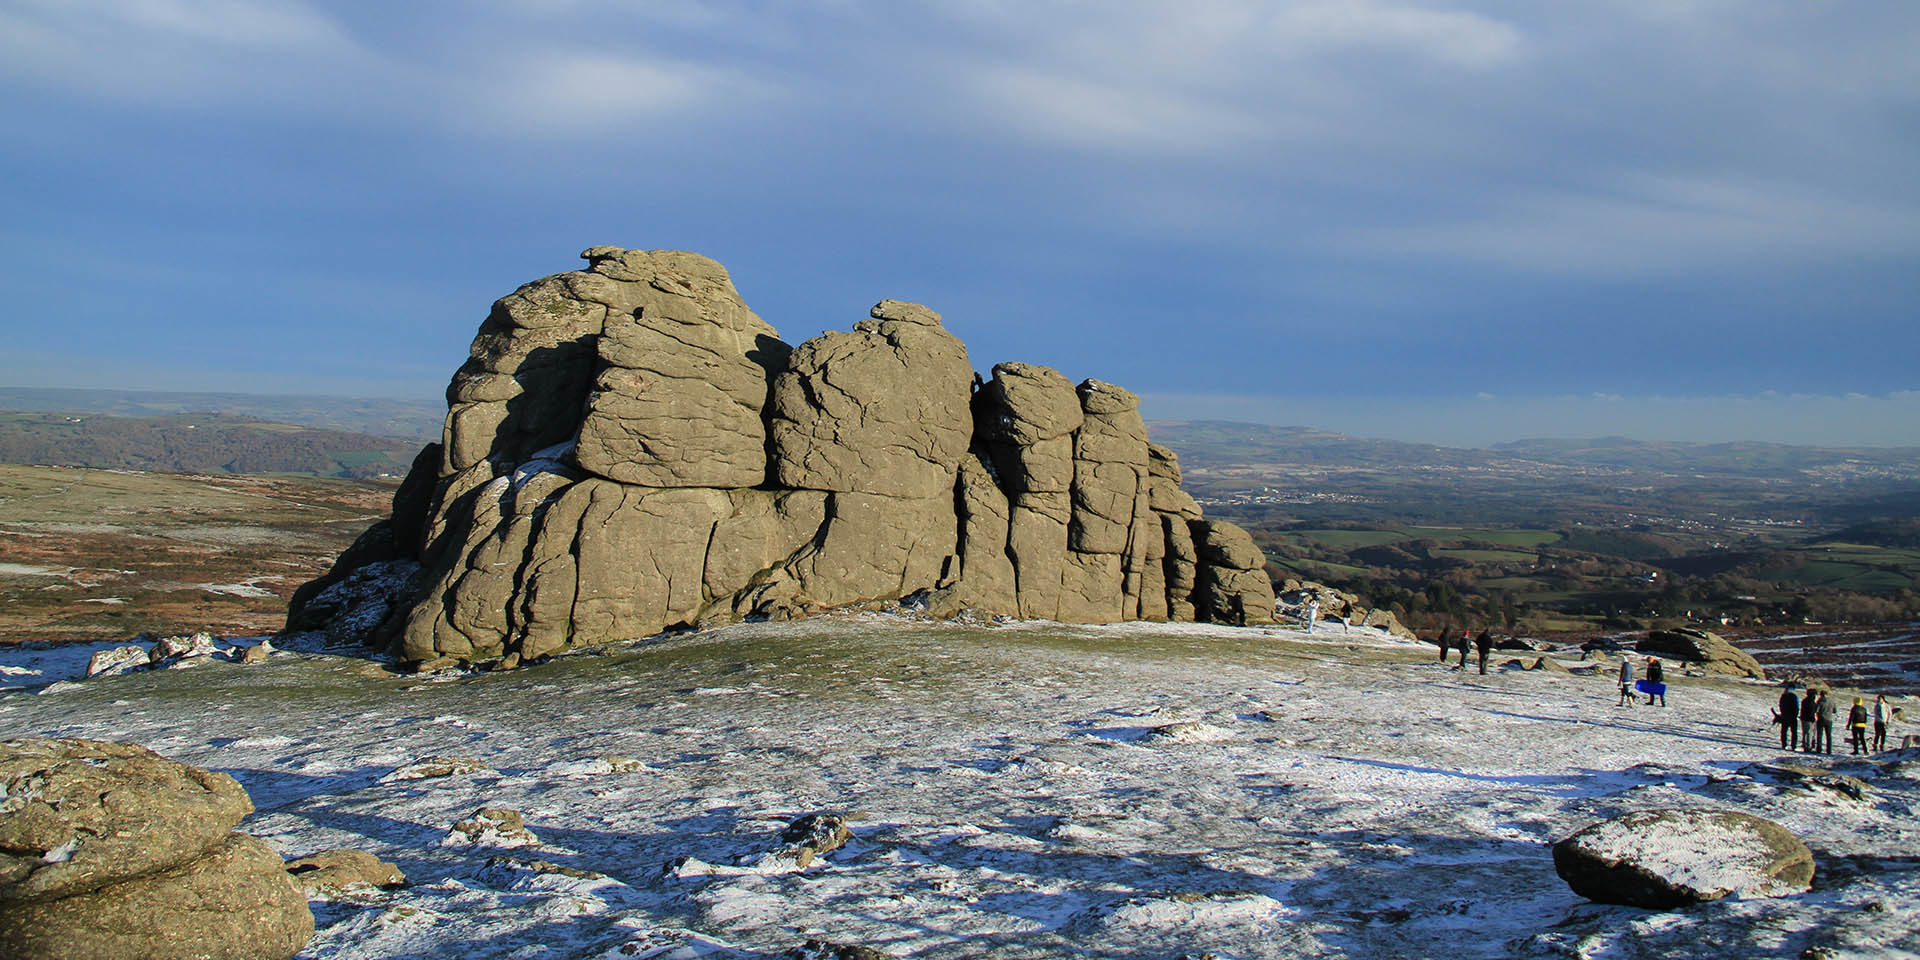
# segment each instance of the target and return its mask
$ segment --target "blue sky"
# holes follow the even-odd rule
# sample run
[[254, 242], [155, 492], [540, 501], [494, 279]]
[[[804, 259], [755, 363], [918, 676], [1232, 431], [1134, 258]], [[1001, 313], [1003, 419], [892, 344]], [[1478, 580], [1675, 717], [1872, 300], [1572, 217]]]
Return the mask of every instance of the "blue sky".
[[726, 263], [747, 301], [791, 342], [853, 323], [885, 296], [928, 303], [968, 345], [977, 367], [1023, 359], [1119, 383], [1147, 396], [1149, 417], [1225, 417], [1456, 444], [1558, 434], [1920, 445], [1920, 4], [1721, 0], [1614, 0], [1610, 3], [1041, 0], [651, 3], [500, 0], [363, 4], [258, 0], [0, 0], [0, 265], [1, 383], [437, 397], [493, 300], [598, 244], [695, 249]]

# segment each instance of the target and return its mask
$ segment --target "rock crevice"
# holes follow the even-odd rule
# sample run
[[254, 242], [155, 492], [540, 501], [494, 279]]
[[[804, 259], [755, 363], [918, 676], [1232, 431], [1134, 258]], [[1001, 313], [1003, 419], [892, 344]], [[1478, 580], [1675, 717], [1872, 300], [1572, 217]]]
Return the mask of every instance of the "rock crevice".
[[421, 453], [385, 520], [296, 598], [288, 629], [318, 629], [349, 614], [329, 588], [370, 563], [414, 562], [419, 568], [385, 616], [366, 638], [409, 660], [526, 661], [570, 646], [642, 637], [673, 626], [747, 617], [785, 618], [836, 607], [927, 594], [935, 612], [1099, 622], [1133, 619], [1271, 621], [1275, 603], [1263, 556], [1240, 527], [1207, 518], [1184, 491], [1175, 455], [1150, 443], [1135, 394], [1095, 379], [1076, 384], [1047, 366], [1002, 362], [985, 381], [938, 313], [918, 304], [884, 299], [849, 331], [830, 331], [792, 348], [742, 301], [723, 266], [696, 253], [591, 247], [586, 268], [533, 281], [496, 303], [449, 387], [444, 439]]

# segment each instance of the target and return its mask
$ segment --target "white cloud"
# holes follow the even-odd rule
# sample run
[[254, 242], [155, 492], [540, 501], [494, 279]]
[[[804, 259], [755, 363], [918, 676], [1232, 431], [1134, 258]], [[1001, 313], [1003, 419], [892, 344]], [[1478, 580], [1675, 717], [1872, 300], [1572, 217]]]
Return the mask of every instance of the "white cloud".
[[509, 130], [518, 135], [536, 131], [597, 135], [639, 119], [686, 111], [714, 101], [732, 100], [737, 107], [750, 86], [730, 73], [685, 62], [642, 55], [620, 57], [578, 50], [554, 50], [512, 60], [465, 102], [464, 116], [493, 130]]
[[983, 75], [977, 89], [1012, 126], [1038, 138], [1067, 142], [1073, 145], [1131, 152], [1199, 153], [1212, 151], [1260, 136], [1261, 125], [1255, 116], [1230, 104], [1212, 103], [1171, 92], [1133, 87], [1016, 66]]
[[419, 43], [397, 45], [364, 35], [312, 4], [279, 0], [0, 0], [0, 77], [12, 76], [41, 88], [109, 101], [200, 109], [294, 110], [362, 127], [440, 125], [471, 134], [507, 130], [594, 135], [640, 117], [678, 112], [725, 97], [744, 98], [754, 87], [732, 71], [660, 54], [640, 44], [613, 43], [562, 16], [531, 25], [513, 22], [535, 10], [496, 10], [434, 31]]
[[1801, 184], [1752, 180], [1635, 176], [1606, 188], [1513, 191], [1479, 215], [1460, 219], [1359, 228], [1346, 233], [1341, 244], [1348, 250], [1478, 262], [1519, 270], [1570, 274], [1615, 275], [1689, 271], [1704, 266], [1913, 254], [1920, 250], [1920, 211], [1897, 202], [1876, 202]]
[[1122, 152], [1227, 153], [1251, 143], [1328, 133], [1353, 120], [1354, 89], [1381, 65], [1353, 60], [1377, 54], [1397, 63], [1477, 70], [1513, 60], [1523, 43], [1517, 26], [1477, 14], [1357, 0], [1276, 6], [1251, 0], [1206, 0], [1174, 6], [1158, 3], [1060, 1], [977, 7], [966, 20], [972, 28], [996, 39], [957, 51], [956, 82], [980, 100], [984, 112], [1020, 134], [1075, 146]]
[[1391, 50], [1461, 67], [1486, 67], [1512, 59], [1522, 47], [1522, 33], [1512, 24], [1470, 12], [1428, 9], [1402, 4], [1386, 4], [1356, 0], [1290, 5], [1272, 16], [1272, 36], [1281, 50], [1291, 45], [1301, 50], [1328, 51], [1370, 47]]
[[15, 0], [0, 6], [0, 73], [50, 89], [65, 90], [107, 99], [140, 102], [236, 102], [284, 93], [288, 86], [310, 82], [315, 67], [348, 68], [363, 55], [337, 23], [312, 6], [288, 0]]

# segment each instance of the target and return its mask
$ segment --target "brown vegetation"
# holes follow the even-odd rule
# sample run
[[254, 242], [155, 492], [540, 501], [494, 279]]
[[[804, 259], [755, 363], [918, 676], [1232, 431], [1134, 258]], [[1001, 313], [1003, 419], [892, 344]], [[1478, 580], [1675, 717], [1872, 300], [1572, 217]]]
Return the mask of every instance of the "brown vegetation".
[[372, 518], [386, 514], [392, 486], [358, 481], [228, 475], [164, 474], [66, 468], [0, 465], [0, 643], [116, 640], [143, 631], [169, 633], [204, 630], [227, 635], [266, 634], [280, 627], [293, 588], [320, 573]]

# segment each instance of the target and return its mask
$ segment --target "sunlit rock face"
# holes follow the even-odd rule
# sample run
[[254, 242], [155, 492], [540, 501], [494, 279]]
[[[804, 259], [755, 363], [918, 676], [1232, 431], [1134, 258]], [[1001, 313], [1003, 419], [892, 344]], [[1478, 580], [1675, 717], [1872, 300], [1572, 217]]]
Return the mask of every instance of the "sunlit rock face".
[[1003, 362], [984, 380], [939, 314], [919, 304], [885, 299], [852, 327], [790, 346], [743, 302], [722, 265], [692, 252], [594, 247], [581, 254], [588, 267], [530, 282], [495, 304], [450, 385], [443, 441], [424, 450], [395, 499], [395, 511], [295, 597], [288, 628], [319, 629], [353, 611], [311, 601], [369, 563], [414, 572], [367, 637], [407, 660], [526, 660], [570, 646], [643, 637], [669, 627], [757, 617], [786, 618], [838, 607], [924, 596], [934, 612], [1102, 623], [1136, 618], [1268, 622], [1275, 606], [1263, 558], [1243, 530], [1205, 517], [1184, 491], [1174, 454], [1150, 443], [1135, 394], [1097, 379], [1074, 383], [1050, 367]]

